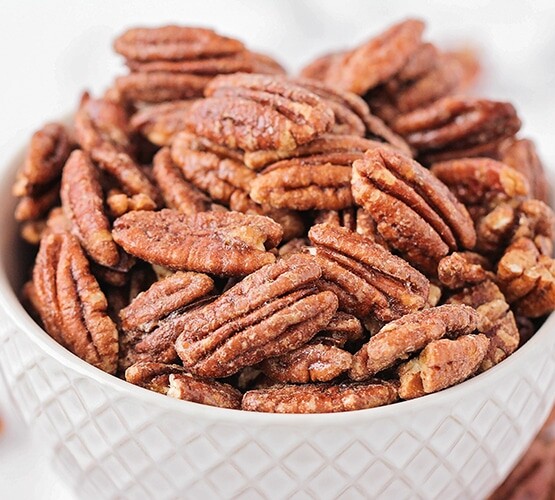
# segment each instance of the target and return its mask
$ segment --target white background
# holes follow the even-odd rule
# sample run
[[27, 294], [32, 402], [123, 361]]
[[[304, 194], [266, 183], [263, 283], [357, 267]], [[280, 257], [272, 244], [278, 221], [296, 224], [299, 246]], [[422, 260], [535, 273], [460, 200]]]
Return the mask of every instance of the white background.
[[[444, 47], [472, 45], [481, 51], [485, 70], [480, 86], [481, 93], [487, 97], [513, 101], [524, 123], [523, 134], [535, 139], [548, 168], [555, 166], [555, 11], [553, 0], [527, 1], [500, 1], [468, 0], [452, 2], [435, 0], [427, 2], [383, 0], [220, 0], [187, 1], [59, 0], [13, 1], [1, 0], [0, 21], [0, 152], [0, 169], [15, 149], [26, 143], [31, 132], [47, 120], [52, 120], [74, 108], [83, 88], [100, 94], [115, 76], [124, 72], [121, 59], [111, 52], [111, 40], [126, 27], [137, 25], [186, 24], [212, 27], [223, 33], [240, 38], [251, 48], [271, 54], [293, 72], [320, 53], [355, 45], [395, 21], [412, 16], [420, 17], [428, 22], [426, 37]], [[49, 470], [47, 454], [40, 448], [40, 437], [21, 427], [0, 381], [0, 412], [7, 421], [7, 428], [0, 437], [0, 498], [33, 500], [74, 498]]]

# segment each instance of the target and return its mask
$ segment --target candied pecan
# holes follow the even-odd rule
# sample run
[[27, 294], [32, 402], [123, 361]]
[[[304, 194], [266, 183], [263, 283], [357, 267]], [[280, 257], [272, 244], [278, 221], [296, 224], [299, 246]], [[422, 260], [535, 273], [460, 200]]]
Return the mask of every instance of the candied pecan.
[[333, 127], [334, 121], [334, 111], [314, 94], [282, 77], [239, 73], [231, 75], [225, 75], [214, 78], [204, 91], [207, 98], [194, 103], [188, 116], [188, 127], [190, 131], [231, 148], [239, 148], [249, 151], [261, 149], [282, 149], [289, 150], [309, 142]]
[[524, 175], [528, 182], [530, 187], [530, 196], [535, 199], [538, 199], [546, 203], [549, 203], [549, 190], [544, 168], [536, 150], [534, 143], [530, 140], [526, 139], [517, 139], [511, 138], [502, 142], [499, 149], [499, 158], [501, 162], [512, 167]]
[[192, 100], [180, 101], [165, 102], [141, 108], [130, 118], [130, 127], [135, 131], [148, 138], [149, 141], [157, 145], [162, 146], [171, 145], [175, 135], [185, 129], [186, 117], [192, 105], [196, 101]]
[[320, 341], [329, 345], [333, 345], [337, 347], [344, 348], [346, 344], [362, 340], [364, 331], [361, 323], [359, 319], [352, 315], [341, 311], [337, 311], [328, 324], [322, 331], [318, 333], [314, 340]]
[[523, 175], [511, 167], [500, 162], [487, 158], [462, 158], [453, 160], [436, 163], [431, 168], [432, 173], [445, 184], [446, 184], [459, 200], [467, 206], [471, 212], [480, 213], [479, 209], [483, 206], [486, 211], [502, 203], [527, 196], [529, 192], [528, 183]]
[[167, 207], [175, 209], [188, 215], [200, 212], [208, 211], [212, 206], [211, 200], [194, 186], [184, 179], [181, 170], [173, 163], [169, 148], [164, 147], [155, 155], [153, 163], [153, 175], [159, 187]]
[[456, 305], [452, 304], [435, 307], [409, 314], [387, 324], [377, 333], [354, 355], [353, 363], [348, 376], [354, 380], [362, 380], [370, 378], [379, 372], [407, 358], [409, 354], [422, 349], [431, 342], [446, 336], [453, 337], [471, 333], [476, 329], [479, 317], [478, 313], [472, 308], [465, 305]]
[[314, 340], [295, 350], [277, 357], [264, 360], [259, 366], [266, 376], [279, 383], [293, 383], [326, 382], [330, 381], [349, 369], [351, 365], [352, 355], [348, 352], [338, 347]]
[[462, 69], [462, 78], [458, 86], [458, 90], [462, 91], [467, 89], [473, 85], [479, 78], [481, 71], [481, 62], [476, 48], [471, 46], [464, 46], [445, 52], [445, 55], [458, 61]]
[[118, 248], [112, 237], [110, 230], [110, 224], [104, 211], [103, 202], [103, 196], [98, 173], [87, 154], [80, 150], [72, 152], [63, 170], [61, 190], [61, 198], [65, 216], [71, 221], [72, 231], [78, 238], [89, 256], [99, 264], [109, 267], [116, 266], [120, 259]]
[[278, 224], [266, 217], [254, 215], [246, 215], [236, 212], [205, 212], [187, 216], [172, 209], [164, 209], [158, 212], [130, 212], [119, 218], [114, 222], [112, 234], [117, 243], [129, 253], [149, 262], [177, 270], [186, 270], [204, 272], [224, 276], [239, 276], [247, 274], [265, 265], [275, 261], [275, 256], [266, 249], [276, 247], [282, 236], [282, 229]]
[[35, 195], [44, 192], [46, 187], [53, 184], [60, 178], [63, 166], [68, 158], [73, 146], [72, 141], [67, 130], [63, 125], [56, 123], [48, 123], [33, 134], [22, 165], [18, 171], [17, 178], [12, 190], [12, 194], [18, 197]]
[[310, 243], [307, 238], [295, 238], [282, 245], [278, 248], [278, 253], [280, 258], [284, 258], [290, 255], [297, 253], [304, 253], [307, 248], [309, 247]]
[[186, 372], [181, 366], [150, 362], [138, 362], [125, 370], [125, 377], [127, 381], [153, 391], [162, 393], [174, 398], [217, 407], [239, 409], [241, 405], [242, 394], [236, 389], [230, 385], [208, 379], [196, 378]]
[[134, 28], [126, 31], [114, 41], [114, 50], [127, 59], [141, 61], [172, 60], [183, 60], [210, 57], [236, 53], [244, 50], [244, 45], [238, 40], [219, 35], [212, 30], [204, 28], [183, 27], [171, 25], [155, 28]]
[[286, 160], [275, 163], [266, 169], [254, 179], [251, 185], [250, 196], [256, 203], [266, 203], [275, 208], [287, 208], [296, 210], [325, 209], [340, 210], [353, 204], [351, 189], [351, 166], [354, 161], [362, 157], [362, 153], [330, 153]]
[[343, 56], [347, 51], [343, 51], [341, 52], [329, 53], [315, 59], [301, 69], [300, 77], [323, 82], [327, 80], [327, 73], [329, 69], [333, 64], [334, 60]]
[[46, 224], [45, 220], [33, 220], [29, 221], [25, 221], [20, 227], [20, 235], [23, 240], [32, 245], [38, 245], [40, 241], [44, 234], [46, 228]]
[[394, 25], [384, 32], [351, 51], [331, 60], [330, 65], [326, 73], [326, 83], [361, 95], [382, 82], [386, 81], [400, 70], [419, 47], [422, 33], [424, 29], [424, 23], [414, 19], [410, 19]]
[[353, 195], [356, 202], [368, 211], [377, 224], [377, 230], [389, 245], [400, 253], [410, 263], [432, 275], [436, 273], [439, 260], [453, 250], [460, 248], [472, 248], [477, 240], [472, 221], [465, 208], [454, 196], [444, 184], [414, 160], [388, 149], [378, 148], [366, 152], [363, 159], [354, 162], [352, 183]]
[[161, 321], [173, 312], [178, 310], [209, 294], [213, 289], [214, 285], [213, 280], [204, 274], [188, 272], [176, 272], [154, 283], [145, 291], [138, 294], [129, 305], [119, 312], [122, 328], [127, 331], [137, 331], [148, 333], [155, 329]]
[[497, 364], [515, 351], [519, 344], [519, 332], [513, 314], [510, 310], [504, 296], [492, 280], [487, 280], [475, 286], [465, 289], [448, 299], [446, 303], [465, 304], [475, 308], [479, 315], [478, 324], [478, 330], [491, 340], [479, 371], [484, 371]]
[[492, 266], [490, 261], [482, 255], [471, 252], [455, 252], [441, 259], [438, 265], [438, 277], [440, 282], [448, 288], [453, 289], [462, 288], [466, 286], [480, 283], [484, 281], [494, 279], [495, 275], [491, 270]]
[[555, 309], [555, 262], [551, 257], [541, 254], [532, 240], [525, 238], [519, 238], [508, 247], [498, 264], [497, 271], [498, 284], [516, 314], [532, 318], [541, 317]]
[[377, 380], [360, 383], [351, 383], [331, 384], [327, 383], [298, 385], [279, 385], [263, 389], [249, 391], [244, 394], [241, 407], [243, 410], [276, 413], [320, 413], [350, 411], [371, 408], [391, 404], [398, 399], [397, 385], [392, 382]]
[[37, 194], [29, 195], [25, 195], [20, 198], [15, 209], [14, 216], [17, 221], [29, 221], [36, 220], [42, 217], [53, 207], [59, 202], [59, 194], [60, 184], [56, 183], [47, 188], [47, 190]]
[[117, 189], [111, 189], [108, 193], [106, 199], [106, 203], [110, 211], [110, 215], [115, 218], [116, 218], [132, 210], [152, 210], [156, 209], [156, 204], [150, 197], [142, 193], [129, 196]]
[[148, 73], [140, 72], [124, 75], [116, 78], [115, 83], [115, 87], [118, 96], [122, 101], [129, 102], [162, 103], [168, 101], [181, 100], [202, 97], [205, 89], [213, 77], [209, 76], [166, 72], [150, 72]]
[[400, 366], [398, 370], [400, 381], [399, 396], [403, 399], [411, 399], [431, 393], [436, 392], [464, 381], [476, 372], [480, 366], [488, 348], [489, 340], [485, 335], [479, 334], [477, 335], [464, 335], [454, 340], [442, 339], [430, 342], [423, 350], [419, 356]]
[[221, 377], [232, 375], [242, 368], [296, 349], [310, 340], [315, 334], [326, 326], [337, 309], [337, 299], [333, 293], [318, 291], [314, 285], [322, 272], [312, 256], [295, 255], [254, 272], [208, 305], [184, 314], [171, 327], [174, 331], [178, 328], [181, 333], [175, 344], [175, 348], [184, 365], [191, 373], [202, 376]]
[[407, 140], [407, 142], [421, 153], [425, 152], [429, 157], [432, 152], [436, 155], [442, 154], [443, 159], [456, 158], [471, 156], [480, 156], [480, 152], [493, 144], [495, 148], [501, 140], [513, 135], [519, 130], [521, 123], [513, 106], [509, 103], [458, 97], [444, 97], [426, 107], [418, 109], [398, 117], [394, 122], [392, 128]]
[[36, 295], [36, 305], [46, 330], [54, 339], [84, 360], [109, 373], [114, 373], [117, 365], [118, 347], [118, 333], [115, 325], [107, 314], [107, 301], [90, 271], [88, 262], [76, 238], [68, 233], [49, 233], [42, 240], [33, 271], [33, 282]]
[[362, 318], [374, 315], [380, 320], [387, 321], [417, 310], [425, 306], [429, 291], [429, 281], [402, 259], [393, 255], [386, 249], [366, 238], [344, 228], [323, 224], [311, 227], [309, 237], [315, 248], [316, 258], [322, 269], [322, 279], [319, 286], [325, 290], [331, 290], [338, 296], [341, 310]]
[[351, 207], [340, 211], [325, 210], [318, 213], [314, 221], [314, 225], [321, 224], [330, 224], [334, 226], [343, 227], [368, 238], [372, 241], [388, 249], [387, 244], [377, 230], [376, 224], [369, 213], [362, 208]]

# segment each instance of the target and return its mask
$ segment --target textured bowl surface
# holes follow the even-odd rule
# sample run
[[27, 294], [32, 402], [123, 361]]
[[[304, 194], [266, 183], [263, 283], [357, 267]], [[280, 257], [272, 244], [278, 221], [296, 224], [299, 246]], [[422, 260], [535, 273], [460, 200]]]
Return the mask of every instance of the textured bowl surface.
[[57, 344], [27, 315], [16, 297], [23, 273], [9, 190], [21, 155], [4, 168], [0, 184], [3, 203], [0, 215], [0, 304], [3, 312], [0, 327], [0, 368], [26, 421], [38, 425], [52, 449], [53, 461], [58, 471], [82, 498], [190, 498], [223, 497], [256, 498], [450, 498], [484, 498], [508, 473], [540, 427], [555, 399], [555, 314], [548, 319], [533, 339], [507, 360], [491, 370], [456, 387], [426, 397], [381, 408], [340, 414], [310, 415], [268, 415], [213, 408], [175, 400], [129, 384], [89, 366]]

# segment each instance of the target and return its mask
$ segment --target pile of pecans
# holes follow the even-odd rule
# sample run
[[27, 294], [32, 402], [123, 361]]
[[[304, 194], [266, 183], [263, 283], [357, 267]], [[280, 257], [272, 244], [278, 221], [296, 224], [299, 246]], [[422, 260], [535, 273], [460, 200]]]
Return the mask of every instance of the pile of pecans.
[[374, 407], [439, 391], [493, 367], [530, 338], [545, 316], [555, 308], [554, 214], [550, 207], [543, 169], [532, 142], [516, 135], [521, 124], [512, 104], [462, 96], [478, 75], [478, 63], [471, 53], [445, 52], [422, 39], [424, 23], [407, 19], [354, 49], [321, 57], [303, 69], [300, 77], [288, 77], [277, 62], [209, 29], [176, 27], [130, 29], [113, 44], [129, 68], [100, 99], [84, 93], [70, 128], [53, 122], [35, 133], [13, 189], [24, 240], [39, 247], [30, 280], [23, 287], [23, 301], [54, 339], [88, 363], [135, 384], [172, 397], [214, 406], [266, 412], [307, 413], [346, 411]]

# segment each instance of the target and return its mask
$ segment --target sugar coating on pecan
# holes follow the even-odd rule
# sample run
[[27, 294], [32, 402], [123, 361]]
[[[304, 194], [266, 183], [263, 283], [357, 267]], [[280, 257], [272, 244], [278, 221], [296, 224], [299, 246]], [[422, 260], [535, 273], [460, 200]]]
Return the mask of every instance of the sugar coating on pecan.
[[127, 30], [114, 41], [114, 50], [128, 59], [142, 61], [171, 60], [187, 60], [236, 53], [244, 50], [244, 45], [238, 40], [223, 36], [210, 29], [170, 25], [156, 28], [135, 28]]
[[362, 380], [370, 378], [381, 371], [392, 366], [396, 363], [404, 360], [412, 353], [422, 349], [432, 341], [437, 340], [446, 336], [453, 337], [471, 333], [476, 329], [479, 317], [477, 312], [469, 306], [451, 304], [431, 308], [409, 314], [387, 324], [377, 333], [354, 355], [353, 362], [349, 375], [354, 380]]
[[279, 385], [263, 389], [247, 391], [243, 396], [241, 409], [249, 411], [256, 411], [274, 413], [322, 413], [361, 410], [391, 404], [398, 399], [397, 385], [392, 382], [377, 380], [360, 383], [349, 383], [333, 384], [327, 383], [299, 385]]
[[326, 83], [361, 95], [382, 82], [388, 79], [400, 70], [411, 56], [418, 48], [424, 27], [424, 22], [414, 19], [409, 19], [391, 27], [384, 32], [356, 48], [332, 60], [326, 75]]
[[330, 381], [349, 369], [351, 365], [352, 355], [347, 351], [333, 345], [329, 345], [314, 338], [311, 342], [293, 351], [280, 356], [264, 360], [259, 366], [264, 373], [273, 380], [280, 383], [295, 383], [326, 382]]
[[240, 409], [242, 393], [230, 385], [212, 380], [194, 377], [186, 372], [182, 366], [151, 362], [138, 362], [128, 368], [125, 372], [125, 377], [127, 381], [174, 398], [222, 408]]
[[454, 340], [442, 339], [430, 342], [417, 357], [400, 366], [398, 370], [400, 381], [399, 396], [403, 399], [411, 399], [442, 390], [465, 380], [476, 372], [480, 366], [488, 348], [489, 340], [485, 335], [479, 334], [477, 335], [464, 335]]
[[497, 279], [500, 287], [516, 314], [534, 318], [543, 316], [555, 308], [555, 262], [551, 257], [541, 254], [532, 240], [525, 238], [519, 238], [508, 247], [497, 266]]
[[249, 151], [260, 149], [280, 149], [289, 150], [309, 142], [332, 128], [335, 120], [333, 110], [313, 93], [283, 78], [272, 76], [239, 73], [231, 75], [224, 75], [214, 78], [204, 91], [207, 98], [197, 102], [192, 106], [188, 119], [188, 127], [190, 131], [231, 148], [239, 148]]
[[443, 159], [471, 156], [480, 156], [478, 147], [483, 149], [492, 144], [496, 146], [502, 140], [513, 135], [519, 130], [521, 123], [513, 106], [508, 103], [469, 98], [455, 97], [448, 96], [438, 100], [426, 107], [417, 109], [398, 117], [391, 126], [394, 130], [406, 139], [408, 143], [420, 152], [426, 152], [443, 153]]
[[337, 309], [337, 298], [331, 292], [320, 292], [313, 286], [322, 273], [312, 256], [294, 255], [256, 271], [228, 290], [208, 305], [184, 314], [179, 320], [179, 329], [183, 332], [175, 343], [176, 350], [184, 365], [192, 373], [202, 376], [221, 377], [231, 375], [242, 368], [296, 349], [310, 340], [315, 334], [326, 326]]
[[374, 149], [366, 152], [363, 159], [354, 162], [352, 183], [353, 195], [356, 202], [368, 211], [377, 224], [378, 231], [391, 247], [395, 249], [412, 264], [433, 275], [435, 275], [438, 261], [450, 251], [462, 248], [472, 248], [477, 240], [472, 221], [466, 209], [454, 196], [444, 184], [414, 160], [388, 149]]
[[61, 189], [62, 206], [65, 215], [72, 225], [72, 231], [78, 238], [89, 256], [95, 261], [102, 265], [110, 267], [117, 265], [120, 259], [119, 251], [110, 231], [110, 223], [104, 209], [104, 200], [98, 172], [88, 155], [80, 149], [72, 152], [63, 170]]
[[539, 157], [534, 142], [528, 139], [518, 139], [510, 138], [500, 144], [498, 155], [500, 161], [520, 172], [527, 180], [530, 187], [530, 196], [549, 204], [549, 188], [542, 163]]
[[514, 316], [504, 296], [496, 284], [491, 279], [465, 289], [449, 298], [446, 303], [470, 305], [479, 313], [478, 330], [486, 336], [490, 341], [486, 354], [480, 367], [480, 371], [484, 371], [497, 364], [514, 352], [519, 345], [520, 337]]
[[326, 224], [312, 226], [309, 232], [309, 237], [316, 249], [316, 258], [322, 269], [322, 279], [319, 285], [322, 289], [332, 291], [339, 297], [340, 309], [361, 318], [374, 315], [381, 320], [388, 321], [417, 310], [425, 306], [429, 291], [429, 281], [424, 276], [402, 259], [393, 255], [383, 247], [362, 236], [347, 229]]
[[46, 330], [54, 339], [87, 362], [109, 373], [116, 372], [118, 352], [118, 332], [116, 326], [107, 314], [107, 301], [96, 280], [90, 271], [89, 264], [77, 239], [68, 233], [51, 233], [43, 237], [33, 271], [33, 282], [36, 300], [36, 306]]
[[274, 247], [280, 242], [282, 235], [282, 227], [267, 217], [255, 215], [247, 215], [236, 212], [206, 212], [190, 215], [186, 215], [175, 210], [165, 209], [158, 212], [130, 212], [114, 221], [112, 234], [116, 242], [129, 253], [149, 262], [177, 270], [184, 270], [202, 272], [223, 276], [239, 276], [248, 274], [261, 267], [275, 261], [275, 256], [266, 250]]

